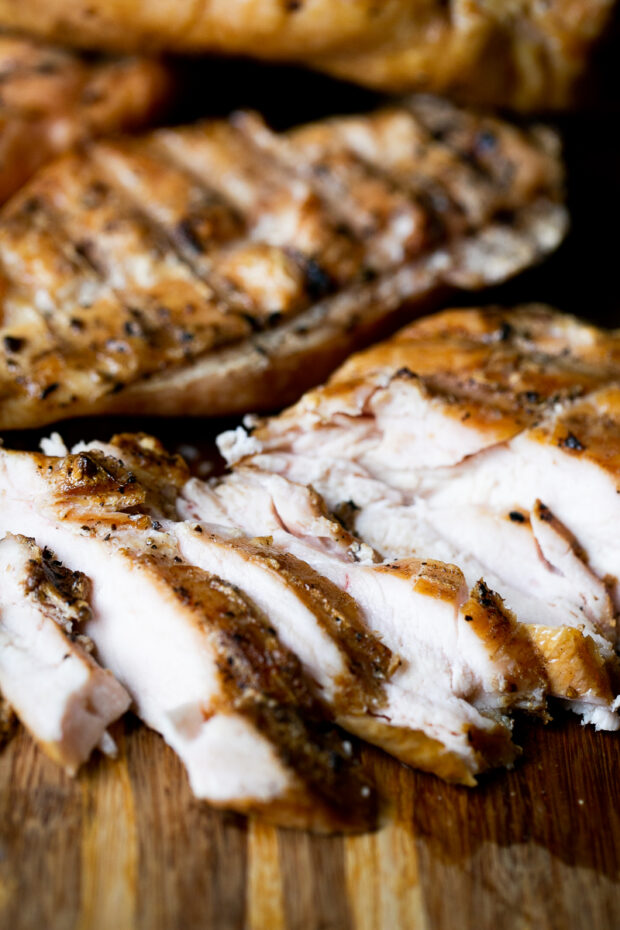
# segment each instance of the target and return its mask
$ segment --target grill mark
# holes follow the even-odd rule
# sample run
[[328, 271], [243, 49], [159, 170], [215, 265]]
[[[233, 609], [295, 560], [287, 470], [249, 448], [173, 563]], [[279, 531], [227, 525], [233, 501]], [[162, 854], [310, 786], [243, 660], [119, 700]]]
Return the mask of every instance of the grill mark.
[[[397, 109], [394, 113], [399, 120], [406, 115], [415, 127], [415, 133], [420, 137], [414, 153], [412, 149], [411, 157], [415, 164], [415, 174], [391, 166], [387, 169], [379, 151], [370, 152], [362, 146], [356, 145], [355, 135], [347, 132], [349, 125], [355, 125], [356, 118], [335, 119], [330, 124], [336, 133], [344, 138], [345, 144], [371, 165], [375, 171], [387, 179], [395, 180], [400, 188], [414, 198], [428, 215], [428, 224], [432, 239], [436, 240], [447, 232], [451, 233], [462, 232], [467, 228], [463, 207], [443, 178], [438, 177], [425, 168], [425, 158], [437, 145], [430, 134], [426, 131], [412, 113]], [[369, 115], [368, 120], [372, 127], [373, 118], [382, 119], [381, 111], [376, 117]], [[454, 152], [455, 158], [459, 154]]]
[[[423, 228], [413, 230], [412, 237], [416, 246], [391, 263], [401, 262], [417, 253], [423, 240], [425, 217], [420, 207], [392, 177], [383, 175], [345, 146], [340, 147], [340, 151], [330, 151], [328, 146], [314, 157], [303, 145], [296, 144], [294, 132], [288, 135], [271, 133], [249, 114], [240, 114], [235, 123], [247, 141], [273, 160], [281, 171], [285, 171], [311, 187], [334, 217], [336, 225], [344, 224], [364, 246], [366, 263], [372, 259], [381, 267], [389, 267], [390, 262], [381, 258], [382, 246], [380, 241], [390, 216], [399, 213]], [[365, 193], [377, 204], [392, 203], [392, 207], [387, 216], [382, 217], [376, 210], [367, 208], [363, 201]]]
[[[243, 131], [244, 122], [249, 118], [257, 121], [258, 117], [236, 113], [226, 125], [225, 134], [213, 139], [206, 135], [198, 137], [196, 129], [172, 134], [168, 132], [159, 133], [155, 137], [157, 143], [165, 148], [174, 161], [212, 185], [221, 195], [230, 198], [244, 216], [251, 236], [255, 240], [258, 234], [267, 241], [303, 255], [304, 261], [324, 263], [328, 274], [341, 285], [355, 276], [364, 257], [353, 231], [348, 227], [344, 227], [337, 211], [297, 172], [293, 170], [269, 149], [257, 144], [256, 139]], [[280, 230], [274, 239], [273, 231], [265, 234], [264, 217], [282, 215], [290, 209], [293, 194], [291, 187], [296, 184], [299, 190], [308, 189], [307, 201], [297, 199], [297, 210], [305, 208], [315, 212], [315, 232], [319, 234], [318, 249], [302, 249], [297, 229], [283, 237]], [[217, 148], [226, 144], [229, 148], [229, 161], [235, 161], [238, 176], [242, 178], [251, 203], [245, 205], [235, 191], [236, 179], [232, 187], [227, 179], [218, 175], [217, 166], [222, 157]], [[202, 158], [198, 159], [189, 149], [199, 138]], [[264, 127], [264, 131], [274, 142], [281, 137]], [[209, 164], [206, 159], [207, 154], [211, 160]]]
[[[364, 258], [367, 244], [339, 222], [333, 206], [303, 176], [303, 164], [288, 165], [274, 147], [291, 149], [291, 139], [260, 129], [270, 142], [262, 148], [247, 127], [248, 117], [237, 117], [220, 127], [212, 139], [200, 129], [160, 131], [142, 143], [171, 165], [170, 171], [197, 176], [177, 151], [187, 137], [200, 157], [198, 188], [221, 194], [220, 178], [211, 185], [204, 150], [225, 140], [237, 140], [221, 150], [232, 175], [245, 175], [250, 193], [241, 217], [243, 234], [226, 241], [236, 248], [280, 240], [277, 255], [285, 263], [279, 283], [270, 289], [252, 284], [253, 265], [248, 274], [246, 256], [226, 266], [228, 245], [215, 234], [213, 247], [203, 259], [192, 243], [191, 224], [187, 235], [146, 218], [146, 199], [130, 198], [111, 176], [109, 185], [119, 205], [111, 222], [135, 221], [136, 254], [166, 255], [169, 261], [156, 264], [154, 288], [110, 280], [100, 254], [101, 245], [88, 227], [87, 203], [79, 217], [73, 207], [84, 181], [70, 176], [72, 164], [94, 179], [91, 192], [94, 205], [102, 193], [101, 178], [84, 157], [68, 156], [57, 166], [46, 169], [5, 209], [0, 230], [0, 257], [6, 273], [5, 324], [10, 335], [20, 339], [20, 320], [28, 332], [28, 342], [18, 355], [4, 352], [3, 400], [11, 400], [15, 414], [5, 406], [7, 418], [18, 423], [18, 407], [40, 397], [38, 417], [51, 421], [60, 413], [73, 413], [86, 398], [104, 408], [106, 397], [167, 370], [171, 373], [209, 351], [251, 337], [255, 331], [264, 331], [263, 341], [275, 325], [284, 334], [287, 319], [299, 313], [316, 320], [355, 300], [358, 284], [377, 274]], [[381, 295], [381, 315], [412, 292], [406, 286], [402, 294], [397, 271], [381, 275], [375, 291]], [[295, 183], [308, 193], [290, 228], [281, 226], [281, 219], [295, 201]], [[557, 177], [543, 174], [549, 200], [557, 198]], [[177, 282], [197, 299], [184, 305], [178, 294]], [[521, 144], [537, 150], [536, 136], [522, 135]], [[428, 285], [437, 288], [440, 279], [451, 282], [450, 268]], [[176, 299], [172, 308], [159, 298], [161, 289]], [[412, 152], [411, 173], [417, 172], [419, 157]], [[433, 227], [433, 204], [423, 210]], [[453, 256], [458, 283], [460, 259], [456, 250]], [[43, 266], [48, 281], [41, 287], [39, 271]], [[270, 216], [277, 227], [276, 233], [265, 225]], [[348, 329], [354, 332], [362, 310]], [[270, 305], [280, 299], [288, 301], [287, 306]], [[395, 292], [383, 299], [391, 283]], [[116, 243], [108, 254], [117, 258]], [[60, 388], [50, 393], [48, 389], [59, 382]], [[33, 238], [41, 234], [41, 249]], [[13, 268], [8, 251], [18, 262]], [[430, 236], [442, 236], [438, 228]]]
[[[134, 352], [138, 352], [137, 366], [142, 374], [159, 369], [164, 363], [164, 359], [158, 359], [152, 351], [159, 349], [165, 356], [165, 361], [172, 364], [185, 362], [188, 357], [227, 341], [247, 336], [251, 331], [249, 323], [231, 303], [223, 304], [196, 275], [187, 273], [188, 268], [162, 240], [161, 234], [138, 210], [134, 210], [115, 186], [106, 187], [104, 195], [112, 198], [112, 221], [126, 224], [129, 237], [136, 239], [135, 255], [156, 263], [154, 270], [155, 288], [143, 287], [130, 281], [120, 285], [110, 281], [106, 266], [115, 265], [117, 246], [113, 243], [107, 245], [105, 254], [101, 248], [101, 240], [96, 241], [97, 230], [88, 229], [83, 221], [90, 211], [73, 210], [73, 201], [85, 197], [88, 189], [98, 187], [97, 174], [83, 157], [77, 164], [91, 181], [88, 185], [82, 181], [69, 193], [64, 183], [62, 193], [64, 204], [52, 204], [45, 198], [48, 211], [61, 235], [59, 241], [65, 251], [70, 248], [91, 272], [88, 279], [103, 281], [105, 289], [125, 318], [123, 338], [126, 345], [131, 345], [130, 339], [133, 335], [139, 343], [146, 342], [151, 353], [150, 360], [134, 341]], [[176, 286], [185, 288], [187, 292], [180, 301]], [[171, 260], [173, 265], [166, 279], [163, 275]], [[170, 297], [177, 301], [176, 306], [166, 307]], [[183, 327], [185, 311], [189, 309], [187, 327]], [[161, 283], [166, 289], [163, 294], [157, 295]], [[166, 266], [157, 261], [158, 257], [166, 259]], [[115, 348], [107, 344], [107, 350]]]
[[[256, 253], [257, 245], [247, 233], [248, 217], [243, 215], [222, 195], [189, 170], [170, 154], [147, 143], [139, 149], [133, 144], [138, 155], [150, 160], [157, 170], [157, 163], [173, 177], [188, 183], [187, 193], [190, 198], [181, 210], [170, 200], [160, 198], [159, 203], [175, 216], [166, 220], [149, 205], [158, 192], [149, 190], [149, 177], [145, 181], [146, 189], [141, 189], [139, 171], [130, 178], [132, 153], [111, 147], [99, 144], [92, 147], [93, 156], [111, 184], [123, 194], [159, 238], [166, 241], [167, 247], [180, 263], [198, 279], [208, 285], [217, 300], [230, 311], [250, 317], [252, 328], [260, 329], [268, 323], [271, 310], [258, 304], [254, 296], [244, 288], [242, 281], [227, 279], [225, 265], [232, 247], [242, 255], [245, 247], [246, 260], [261, 259]], [[205, 240], [199, 233], [201, 223], [209, 224], [209, 200], [212, 206], [225, 211], [224, 223], [228, 223], [230, 235], [219, 239]], [[299, 299], [295, 301], [292, 311], [305, 309], [313, 295], [310, 277], [305, 274], [305, 265], [281, 247], [277, 252], [284, 260], [293, 259], [296, 267], [301, 267]], [[127, 173], [115, 169], [114, 158], [125, 158]], [[192, 190], [197, 194], [198, 206], [193, 206], [191, 202]], [[265, 278], [269, 277], [270, 268], [265, 268]], [[263, 260], [268, 261], [270, 255], [265, 255]]]

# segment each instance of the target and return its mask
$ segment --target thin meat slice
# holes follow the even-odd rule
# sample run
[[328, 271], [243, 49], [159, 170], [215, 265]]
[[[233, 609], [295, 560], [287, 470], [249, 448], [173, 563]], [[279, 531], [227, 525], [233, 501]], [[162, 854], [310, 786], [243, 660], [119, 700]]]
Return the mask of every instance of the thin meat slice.
[[100, 667], [91, 655], [93, 644], [82, 631], [91, 617], [88, 580], [82, 574], [65, 569], [49, 550], [41, 551], [32, 539], [8, 534], [0, 543], [0, 564], [2, 584], [0, 588], [0, 688], [5, 699], [47, 755], [72, 775], [87, 760], [97, 745], [107, 752], [114, 752], [114, 743], [106, 728], [129, 708], [130, 696], [109, 671]]
[[209, 525], [182, 523], [169, 529], [179, 541], [180, 551], [188, 561], [226, 580], [251, 594], [252, 600], [270, 619], [283, 642], [301, 658], [308, 671], [317, 682], [327, 701], [341, 713], [380, 713], [385, 700], [384, 685], [400, 661], [367, 632], [356, 603], [302, 561], [273, 547], [266, 541], [242, 539], [210, 532]]
[[[184, 761], [195, 794], [215, 804], [243, 811], [256, 811], [284, 825], [334, 829], [359, 829], [372, 823], [375, 807], [374, 794], [357, 773], [351, 759], [351, 746], [334, 728], [294, 655], [282, 645], [265, 617], [251, 601], [222, 580], [184, 562], [174, 541], [147, 512], [155, 506], [149, 489], [117, 459], [92, 451], [57, 457], [26, 453], [2, 452], [0, 488], [3, 531], [21, 528], [43, 545], [50, 546], [65, 563], [89, 576], [92, 586], [92, 618], [85, 627], [101, 658], [129, 691], [140, 716], [163, 735]], [[166, 458], [167, 483], [161, 493], [166, 494], [175, 474]], [[147, 442], [144, 455], [153, 454]]]
[[[334, 710], [336, 720], [345, 728], [387, 750], [409, 764], [442, 772], [450, 770], [449, 779], [474, 784], [474, 776], [488, 767], [512, 761], [516, 752], [510, 741], [510, 730], [497, 721], [486, 719], [461, 697], [466, 689], [450, 689], [450, 670], [432, 655], [408, 664], [407, 670], [386, 669], [376, 635], [394, 652], [397, 644], [405, 650], [406, 637], [395, 635], [383, 618], [364, 608], [350, 595], [359, 593], [353, 584], [348, 590], [298, 557], [263, 541], [231, 538], [209, 526], [182, 524], [175, 529], [183, 554], [192, 563], [209, 569], [249, 593], [268, 615], [283, 641], [291, 644], [309, 672], [319, 683]], [[334, 642], [318, 641], [316, 624], [328, 607], [338, 642], [349, 642], [348, 676], [333, 663]], [[441, 633], [444, 626], [455, 623], [448, 606], [443, 616], [440, 594], [434, 591], [438, 606], [435, 617], [432, 604], [423, 605], [429, 626], [434, 623]], [[422, 677], [435, 683], [421, 702], [418, 696]], [[315, 605], [309, 622], [304, 616], [304, 598]], [[471, 751], [477, 737], [490, 746]], [[421, 571], [418, 565], [407, 573], [407, 581]], [[428, 740], [438, 748], [433, 758], [428, 749]], [[420, 766], [420, 745], [424, 745], [424, 764]], [[352, 616], [358, 625], [346, 629]], [[435, 691], [447, 699], [443, 707]], [[418, 619], [409, 613], [407, 618], [411, 623]], [[349, 672], [356, 673], [352, 685]]]

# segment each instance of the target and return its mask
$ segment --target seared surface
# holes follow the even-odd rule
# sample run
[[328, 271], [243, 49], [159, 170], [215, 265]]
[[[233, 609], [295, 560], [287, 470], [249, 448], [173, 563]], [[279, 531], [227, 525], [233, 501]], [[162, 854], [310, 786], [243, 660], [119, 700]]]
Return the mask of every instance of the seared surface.
[[330, 371], [353, 348], [405, 313], [410, 314], [452, 287], [477, 288], [506, 279], [553, 249], [563, 237], [567, 217], [560, 203], [562, 180], [555, 135], [541, 128], [525, 131], [462, 111], [433, 98], [414, 98], [408, 105], [360, 117], [336, 119], [276, 136], [252, 116], [157, 133], [139, 141], [93, 144], [85, 154], [68, 156], [39, 173], [0, 213], [0, 270], [2, 274], [2, 370], [0, 374], [0, 428], [26, 427], [87, 413], [220, 414], [272, 407], [291, 400]]
[[162, 63], [147, 59], [94, 60], [51, 46], [42, 45], [34, 41], [0, 34], [0, 202], [4, 202], [42, 165], [62, 153], [97, 136], [147, 126], [162, 109], [170, 93], [171, 79]]
[[555, 0], [542, 6], [530, 0], [517, 5], [485, 1], [474, 5], [461, 0], [422, 2], [418, 0], [391, 0], [387, 2], [311, 0], [288, 4], [273, 0], [230, 0], [226, 4], [171, 0], [153, 5], [130, 0], [73, 0], [69, 3], [64, 0], [1, 0], [0, 24], [25, 29], [55, 40], [74, 42], [95, 48], [199, 50], [247, 54], [261, 58], [303, 61], [360, 83], [395, 91], [418, 89], [455, 93], [468, 100], [531, 109], [564, 106], [571, 100], [574, 85], [584, 69], [592, 43], [603, 31], [613, 5], [612, 0]]

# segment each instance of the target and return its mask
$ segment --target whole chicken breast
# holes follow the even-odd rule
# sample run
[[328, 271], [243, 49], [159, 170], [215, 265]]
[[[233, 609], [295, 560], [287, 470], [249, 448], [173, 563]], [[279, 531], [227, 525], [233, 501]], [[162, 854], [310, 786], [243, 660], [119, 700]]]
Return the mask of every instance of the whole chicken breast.
[[548, 254], [562, 240], [568, 219], [562, 202], [562, 171], [556, 135], [539, 126], [524, 130], [426, 96], [363, 116], [329, 120], [281, 134], [273, 133], [253, 114], [236, 114], [231, 119], [158, 132], [141, 139], [94, 143], [84, 153], [67, 156], [42, 170], [0, 212], [0, 428], [30, 427], [85, 413], [127, 413], [219, 415], [280, 406], [328, 375], [347, 353], [456, 288], [477, 289], [503, 280]]
[[162, 111], [171, 93], [171, 77], [163, 64], [154, 59], [138, 58], [95, 60], [29, 39], [0, 34], [0, 203], [9, 198], [39, 167], [64, 152], [97, 136], [146, 127]]
[[420, 89], [443, 93], [451, 92], [467, 100], [528, 109], [566, 106], [586, 65], [591, 48], [608, 23], [614, 0], [556, 0], [546, 3], [452, 0], [448, 4], [433, 0], [292, 0], [229, 0], [225, 2], [196, 2], [189, 0], [149, 3], [127, 0], [0, 0], [0, 24], [61, 41], [79, 43], [91, 48], [158, 49], [236, 53], [267, 59], [308, 62], [324, 70], [360, 83], [392, 91]]

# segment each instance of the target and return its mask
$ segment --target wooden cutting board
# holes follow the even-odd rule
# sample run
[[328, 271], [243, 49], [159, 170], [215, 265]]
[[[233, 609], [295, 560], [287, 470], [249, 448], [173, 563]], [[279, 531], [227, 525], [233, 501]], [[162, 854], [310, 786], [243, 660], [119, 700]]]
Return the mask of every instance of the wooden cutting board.
[[[494, 774], [474, 790], [451, 787], [430, 776], [408, 770], [376, 750], [366, 749], [366, 763], [391, 806], [381, 830], [358, 837], [320, 837], [277, 829], [211, 809], [192, 798], [182, 766], [161, 739], [130, 718], [114, 730], [121, 751], [118, 760], [95, 759], [72, 781], [41, 755], [23, 732], [0, 754], [0, 930], [620, 930], [620, 735], [597, 734], [572, 720], [528, 728], [519, 739], [525, 755], [514, 771]], [[569, 199], [574, 225], [565, 245], [545, 264], [483, 298], [509, 304], [524, 300], [544, 300], [603, 324], [619, 326], [616, 236], [608, 234], [608, 221], [620, 208], [617, 133], [620, 94], [610, 80], [607, 111], [568, 117], [562, 121], [569, 169]], [[185, 62], [190, 71], [179, 122], [211, 112], [255, 105], [279, 126], [368, 106], [368, 94], [326, 78], [236, 62]], [[213, 436], [227, 425], [178, 420], [168, 423], [139, 421], [80, 421], [61, 428], [68, 442], [110, 435], [119, 428], [151, 430], [173, 448], [190, 441], [207, 448]], [[4, 437], [15, 447], [35, 448], [44, 431]], [[195, 94], [196, 86], [217, 88], [216, 94]]]
[[365, 758], [391, 808], [377, 833], [353, 837], [324, 837], [277, 829], [234, 815], [215, 811], [192, 798], [182, 766], [161, 739], [130, 718], [116, 727], [120, 751], [118, 760], [96, 759], [73, 781], [43, 757], [23, 731], [0, 756], [0, 927], [4, 930], [278, 930], [579, 930], [617, 930], [620, 926], [620, 735], [596, 734], [571, 720], [528, 728], [521, 739], [526, 754], [514, 771], [492, 775], [476, 790], [448, 786], [433, 777], [410, 771], [379, 752], [368, 750]]

